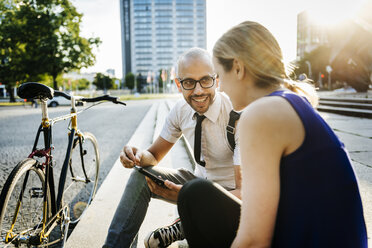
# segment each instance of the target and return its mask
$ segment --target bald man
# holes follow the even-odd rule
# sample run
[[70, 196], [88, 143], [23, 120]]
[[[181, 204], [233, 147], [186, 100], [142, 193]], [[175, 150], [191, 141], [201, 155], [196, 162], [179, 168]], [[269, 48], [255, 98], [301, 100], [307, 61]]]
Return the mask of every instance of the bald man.
[[[152, 145], [146, 150], [141, 150], [137, 147], [125, 146], [120, 156], [121, 162], [125, 168], [132, 168], [136, 165], [143, 167], [166, 180], [165, 187], [161, 187], [137, 171], [133, 170], [110, 226], [104, 247], [130, 247], [139, 230], [147, 211], [148, 205], [152, 197], [164, 200], [176, 204], [179, 191], [184, 183], [195, 178], [204, 178], [217, 183], [240, 198], [240, 173], [239, 148], [232, 149], [226, 137], [226, 130], [229, 120], [229, 116], [232, 106], [227, 96], [217, 90], [218, 86], [218, 80], [214, 70], [211, 57], [206, 50], [198, 48], [192, 48], [180, 56], [177, 63], [177, 76], [175, 80], [179, 90], [183, 95], [183, 99], [177, 102], [168, 115], [160, 135]], [[198, 163], [194, 172], [183, 169], [173, 169], [156, 166], [159, 162], [170, 150], [180, 137], [184, 135], [194, 150], [195, 138], [195, 128], [199, 117], [203, 116], [201, 121], [202, 133], [199, 137], [200, 152], [195, 159]], [[155, 230], [145, 240], [145, 247], [166, 247], [176, 240], [183, 239], [182, 224], [177, 220], [173, 225]], [[237, 134], [235, 138], [237, 143]]]

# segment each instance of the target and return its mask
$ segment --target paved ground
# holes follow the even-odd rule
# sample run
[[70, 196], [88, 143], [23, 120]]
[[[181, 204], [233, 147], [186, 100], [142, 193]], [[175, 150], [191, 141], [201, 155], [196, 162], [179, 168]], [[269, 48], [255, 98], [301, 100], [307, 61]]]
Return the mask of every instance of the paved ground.
[[372, 120], [368, 119], [342, 116], [334, 114], [323, 113], [321, 114], [334, 130], [346, 147], [348, 151], [353, 164], [354, 169], [358, 179], [362, 199], [364, 208], [365, 219], [367, 224], [367, 230], [369, 238], [369, 245], [372, 246]]
[[[350, 117], [327, 113], [320, 113], [324, 118], [336, 132], [349, 151], [357, 177], [358, 177], [369, 237], [369, 242], [371, 246], [372, 228], [372, 120], [360, 118]], [[124, 188], [124, 183], [128, 179], [130, 171], [122, 168], [118, 160], [109, 175], [110, 181], [106, 180], [102, 187], [102, 190], [96, 198], [98, 204], [92, 206], [90, 210], [90, 216], [80, 223], [68, 241], [68, 247], [100, 247], [104, 240], [109, 223]], [[138, 247], [143, 247], [143, 239], [148, 232], [153, 230], [158, 227], [169, 224], [176, 216], [174, 206], [158, 200], [153, 200], [150, 204], [149, 210], [139, 234], [139, 240]], [[155, 124], [149, 120], [156, 117], [147, 116], [143, 121], [144, 125], [139, 126], [136, 133], [129, 142], [144, 147], [148, 146], [152, 140], [140, 142], [147, 135], [153, 137], [159, 130], [158, 126], [162, 123]], [[175, 146], [167, 157], [162, 161], [161, 166], [170, 166], [173, 164], [179, 165], [185, 162], [185, 166], [191, 166], [183, 143], [179, 141], [179, 145]], [[155, 134], [148, 132], [152, 125]], [[155, 110], [151, 109], [147, 115], [151, 115]], [[158, 114], [157, 118], [161, 118]]]

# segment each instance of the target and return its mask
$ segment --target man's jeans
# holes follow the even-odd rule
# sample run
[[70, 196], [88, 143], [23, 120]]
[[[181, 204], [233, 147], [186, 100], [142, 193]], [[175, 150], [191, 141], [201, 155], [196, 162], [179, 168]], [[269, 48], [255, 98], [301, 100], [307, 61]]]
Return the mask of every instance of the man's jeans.
[[[162, 199], [161, 197], [154, 194], [150, 191], [144, 176], [136, 170], [133, 170], [127, 184], [123, 195], [118, 206], [108, 231], [105, 243], [103, 247], [106, 248], [110, 247], [115, 248], [123, 247], [124, 248], [130, 247], [140, 228], [145, 217], [151, 197]], [[151, 172], [177, 184], [183, 184], [192, 179], [197, 178], [190, 171], [183, 169], [173, 169], [156, 166], [154, 167], [147, 167]]]

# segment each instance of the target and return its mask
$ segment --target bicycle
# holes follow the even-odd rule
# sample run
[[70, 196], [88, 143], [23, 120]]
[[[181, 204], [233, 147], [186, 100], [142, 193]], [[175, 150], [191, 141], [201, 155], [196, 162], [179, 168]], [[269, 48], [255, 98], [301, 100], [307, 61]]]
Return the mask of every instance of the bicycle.
[[[107, 95], [91, 98], [69, 95], [60, 91], [56, 91], [45, 85], [37, 83], [24, 83], [18, 89], [18, 96], [25, 99], [39, 99], [41, 104], [42, 120], [37, 132], [32, 151], [27, 158], [18, 163], [8, 177], [0, 195], [0, 247], [14, 247], [27, 246], [44, 247], [59, 243], [64, 246], [70, 225], [74, 225], [81, 219], [95, 195], [97, 187], [99, 168], [99, 153], [96, 139], [92, 133], [82, 132], [77, 128], [77, 115], [86, 110], [104, 101], [110, 101], [117, 104], [127, 105], [114, 97]], [[57, 194], [54, 179], [54, 163], [52, 153], [54, 148], [52, 144], [52, 127], [57, 122], [70, 119], [67, 149], [60, 173]], [[52, 100], [53, 96], [61, 96], [71, 100], [71, 113], [50, 119], [48, 115], [47, 98]], [[76, 108], [76, 101], [96, 103], [79, 111]], [[41, 132], [43, 136], [43, 148], [37, 148]]]

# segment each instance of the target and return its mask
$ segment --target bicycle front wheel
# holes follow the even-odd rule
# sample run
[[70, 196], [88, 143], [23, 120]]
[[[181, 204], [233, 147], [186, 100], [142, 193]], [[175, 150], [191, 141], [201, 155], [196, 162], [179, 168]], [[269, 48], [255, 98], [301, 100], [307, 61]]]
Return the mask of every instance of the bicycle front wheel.
[[63, 202], [69, 205], [71, 225], [73, 225], [78, 222], [87, 209], [95, 195], [97, 188], [99, 172], [99, 155], [97, 141], [93, 134], [85, 132], [81, 137], [77, 136], [74, 141], [71, 157], [69, 164], [69, 173], [67, 173], [65, 188], [63, 195]]
[[[28, 246], [30, 237], [38, 235], [43, 225], [43, 208], [44, 186], [45, 181], [44, 174], [37, 166], [37, 161], [33, 159], [25, 159], [15, 167], [9, 176], [4, 186], [0, 196], [0, 247], [19, 247], [23, 243]], [[49, 210], [50, 201], [48, 199], [47, 204]]]

